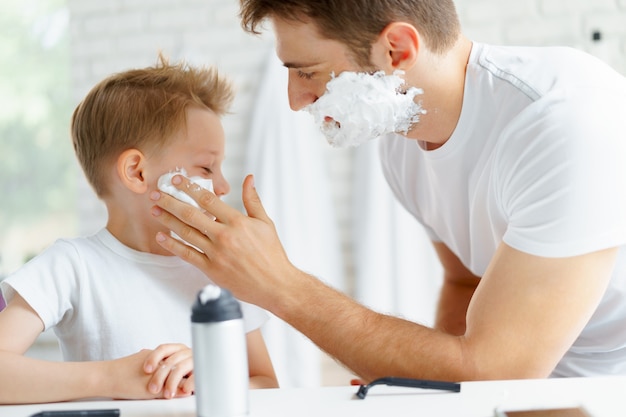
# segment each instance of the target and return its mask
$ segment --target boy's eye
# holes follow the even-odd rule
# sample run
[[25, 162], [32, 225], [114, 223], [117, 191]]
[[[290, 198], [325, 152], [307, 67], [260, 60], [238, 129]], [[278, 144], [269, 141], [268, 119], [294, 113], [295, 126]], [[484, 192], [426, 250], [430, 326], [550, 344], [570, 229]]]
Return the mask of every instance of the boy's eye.
[[308, 73], [299, 70], [297, 71], [297, 75], [300, 79], [301, 78], [309, 80], [313, 78], [314, 73]]
[[211, 169], [207, 167], [202, 167], [202, 168], [207, 174], [211, 174], [213, 173]]

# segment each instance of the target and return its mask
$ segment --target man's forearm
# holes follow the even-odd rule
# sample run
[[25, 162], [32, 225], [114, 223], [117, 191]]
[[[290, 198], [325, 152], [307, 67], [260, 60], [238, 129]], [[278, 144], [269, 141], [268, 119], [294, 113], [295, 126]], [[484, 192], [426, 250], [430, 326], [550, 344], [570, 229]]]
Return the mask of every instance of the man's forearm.
[[322, 349], [342, 363], [362, 378], [370, 380], [385, 376], [393, 376], [457, 381], [471, 378], [471, 367], [464, 364], [463, 345], [462, 339], [401, 319], [376, 313], [368, 309], [341, 293], [327, 286], [313, 277], [303, 274], [293, 280], [289, 290], [282, 298], [274, 313], [308, 337]]

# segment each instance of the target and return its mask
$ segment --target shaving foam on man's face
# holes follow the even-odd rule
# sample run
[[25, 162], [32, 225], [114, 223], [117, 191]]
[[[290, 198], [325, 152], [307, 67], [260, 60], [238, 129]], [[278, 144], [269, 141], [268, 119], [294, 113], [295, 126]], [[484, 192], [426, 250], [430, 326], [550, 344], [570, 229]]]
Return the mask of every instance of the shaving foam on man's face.
[[399, 75], [403, 74], [400, 70], [389, 76], [381, 71], [372, 74], [346, 71], [327, 82], [326, 93], [313, 103], [303, 108], [314, 116], [315, 122], [320, 127], [330, 144], [337, 147], [356, 146], [388, 133], [407, 133], [413, 124], [418, 122], [421, 115], [426, 113], [415, 100], [416, 95], [422, 94], [423, 90], [413, 87], [403, 90], [404, 81]]

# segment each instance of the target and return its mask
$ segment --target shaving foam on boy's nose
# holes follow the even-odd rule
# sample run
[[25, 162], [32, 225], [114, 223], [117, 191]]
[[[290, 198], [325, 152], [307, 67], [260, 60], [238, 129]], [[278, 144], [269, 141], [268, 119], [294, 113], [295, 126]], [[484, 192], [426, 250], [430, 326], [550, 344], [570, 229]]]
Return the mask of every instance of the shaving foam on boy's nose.
[[175, 175], [181, 175], [189, 179], [193, 185], [206, 189], [212, 192], [214, 191], [213, 187], [213, 183], [211, 179], [207, 179], [199, 176], [188, 177], [185, 168], [177, 168], [174, 170], [162, 175], [158, 181], [158, 189], [168, 194], [179, 200], [192, 205], [198, 208], [200, 208], [196, 201], [186, 193], [176, 188], [171, 181]]

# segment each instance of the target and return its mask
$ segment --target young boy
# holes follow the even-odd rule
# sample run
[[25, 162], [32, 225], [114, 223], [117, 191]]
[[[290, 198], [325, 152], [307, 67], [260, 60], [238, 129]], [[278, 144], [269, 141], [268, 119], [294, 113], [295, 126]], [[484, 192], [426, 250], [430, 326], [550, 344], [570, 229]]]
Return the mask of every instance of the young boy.
[[[77, 157], [90, 183], [108, 210], [108, 225], [93, 236], [60, 240], [0, 284], [8, 306], [0, 314], [0, 403], [52, 402], [92, 397], [106, 397], [126, 399], [168, 398], [190, 395], [193, 391], [190, 312], [197, 293], [211, 281], [201, 271], [161, 248], [154, 240], [155, 233], [168, 231], [148, 215], [151, 203], [146, 194], [155, 190], [160, 176], [176, 169], [185, 169], [188, 175], [212, 180], [215, 194], [221, 196], [230, 190], [221, 170], [224, 153], [224, 134], [220, 119], [232, 101], [232, 87], [212, 69], [197, 69], [182, 64], [171, 65], [161, 57], [157, 66], [113, 75], [95, 86], [75, 111], [72, 120], [72, 138]], [[251, 305], [242, 303], [246, 330], [251, 388], [277, 387], [277, 380], [259, 328], [266, 319], [266, 313]], [[52, 327], [59, 339], [65, 362], [40, 361], [23, 355], [41, 332]]]

